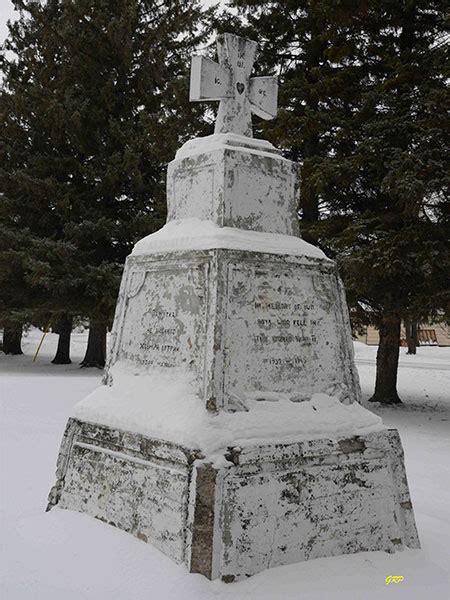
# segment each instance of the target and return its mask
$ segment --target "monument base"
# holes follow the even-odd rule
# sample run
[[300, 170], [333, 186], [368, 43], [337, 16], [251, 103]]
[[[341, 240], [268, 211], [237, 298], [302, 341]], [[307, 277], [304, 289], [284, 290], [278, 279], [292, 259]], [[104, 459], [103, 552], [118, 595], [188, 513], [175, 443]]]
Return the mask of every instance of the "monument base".
[[229, 447], [223, 456], [206, 457], [199, 451], [148, 437], [70, 418], [64, 435], [57, 465], [57, 482], [50, 492], [49, 505], [83, 512], [133, 534], [140, 539], [151, 543], [190, 571], [228, 582], [241, 579], [268, 568], [316, 558], [356, 552], [381, 550], [392, 552], [406, 547], [419, 548], [419, 542], [406, 477], [401, 443], [397, 430], [384, 430], [337, 439], [308, 439], [290, 443]]

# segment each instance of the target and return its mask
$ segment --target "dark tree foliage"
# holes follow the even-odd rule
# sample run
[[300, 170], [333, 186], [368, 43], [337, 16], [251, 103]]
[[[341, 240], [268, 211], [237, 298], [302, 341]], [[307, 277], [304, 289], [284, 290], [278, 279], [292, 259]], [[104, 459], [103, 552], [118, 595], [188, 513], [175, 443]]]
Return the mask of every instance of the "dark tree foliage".
[[[306, 239], [317, 241], [328, 254], [337, 259], [346, 287], [352, 314], [357, 324], [375, 324], [380, 332], [376, 385], [372, 400], [387, 403], [399, 402], [396, 386], [401, 320], [419, 321], [431, 318], [449, 318], [448, 274], [449, 264], [448, 182], [447, 121], [449, 98], [445, 85], [448, 74], [448, 46], [445, 27], [446, 5], [442, 0], [385, 0], [363, 1], [303, 0], [273, 1], [235, 0], [231, 5], [238, 8], [240, 31], [263, 44], [260, 65], [278, 70], [280, 77], [280, 113], [277, 121], [263, 126], [269, 137], [302, 165], [301, 211], [303, 232]], [[230, 17], [224, 23], [224, 27], [237, 18]]]
[[303, 236], [310, 241], [317, 242], [316, 230], [308, 228], [308, 223], [315, 223], [325, 206], [325, 196], [333, 186], [336, 195], [347, 197], [352, 174], [344, 171], [342, 164], [336, 165], [335, 155], [348, 156], [354, 148], [353, 119], [361, 100], [361, 82], [365, 72], [358, 58], [360, 51], [362, 32], [357, 19], [364, 11], [354, 0], [312, 2], [308, 0], [269, 1], [238, 0], [229, 3], [245, 17], [243, 22], [235, 17], [224, 18], [220, 26], [223, 30], [233, 26], [243, 34], [258, 41], [260, 50], [256, 66], [262, 73], [275, 72], [279, 79], [279, 109], [276, 121], [255, 122], [255, 135], [262, 134], [283, 150], [288, 158], [301, 163], [302, 171], [302, 187], [299, 207], [303, 224]]
[[203, 107], [188, 102], [188, 72], [190, 56], [205, 37], [199, 25], [208, 19], [198, 0], [48, 0], [44, 2], [18, 0], [14, 3], [21, 17], [11, 25], [3, 59], [4, 87], [0, 100], [3, 142], [0, 159], [0, 240], [1, 322], [44, 324], [49, 315], [55, 329], [62, 312], [101, 324], [102, 332], [111, 324], [123, 264], [135, 241], [162, 226], [165, 218], [165, 167], [184, 138], [200, 133]]
[[365, 320], [376, 325], [380, 333], [375, 390], [371, 400], [386, 403], [399, 403], [396, 385], [401, 319], [420, 321], [448, 317], [449, 300], [447, 276], [450, 266], [448, 246], [448, 221], [444, 216], [448, 187], [445, 123], [449, 97], [445, 87], [447, 46], [443, 44], [445, 9], [444, 2], [380, 2], [372, 3], [365, 27], [366, 41], [363, 55], [368, 72], [363, 91], [361, 109], [357, 114], [358, 132], [356, 150], [347, 162], [353, 170], [356, 189], [365, 197], [365, 204], [355, 210], [352, 204], [334, 208], [334, 221], [339, 224], [329, 239], [339, 252], [339, 261], [350, 298]]

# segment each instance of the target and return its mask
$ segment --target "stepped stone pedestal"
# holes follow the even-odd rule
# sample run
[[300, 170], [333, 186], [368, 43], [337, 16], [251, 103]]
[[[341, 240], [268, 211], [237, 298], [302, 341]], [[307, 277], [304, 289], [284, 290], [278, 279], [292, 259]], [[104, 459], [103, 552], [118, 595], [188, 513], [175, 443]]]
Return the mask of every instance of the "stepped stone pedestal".
[[282, 157], [270, 143], [231, 134], [221, 134], [204, 139], [188, 142], [169, 165], [167, 190], [168, 212], [168, 221], [193, 217], [214, 222], [222, 227], [233, 227], [241, 229], [290, 235], [299, 235], [297, 214], [298, 192], [298, 170], [296, 164]]
[[210, 91], [211, 98], [221, 98], [217, 134], [185, 144], [167, 169], [168, 223], [164, 229], [138, 243], [126, 263], [118, 301], [104, 386], [78, 405], [65, 430], [57, 465], [57, 481], [50, 494], [49, 505], [89, 514], [149, 542], [191, 571], [231, 582], [270, 567], [321, 557], [370, 550], [392, 551], [419, 545], [398, 432], [384, 428], [380, 419], [359, 405], [360, 389], [354, 363], [349, 319], [343, 289], [334, 263], [299, 237], [296, 207], [298, 192], [297, 168], [268, 143], [247, 137], [249, 113], [272, 116], [274, 85], [266, 78], [249, 79], [255, 43], [227, 34], [219, 40], [220, 66], [206, 60], [195, 60], [197, 93], [203, 100], [208, 93], [198, 82], [203, 76], [217, 88], [216, 77], [222, 77], [221, 88]]

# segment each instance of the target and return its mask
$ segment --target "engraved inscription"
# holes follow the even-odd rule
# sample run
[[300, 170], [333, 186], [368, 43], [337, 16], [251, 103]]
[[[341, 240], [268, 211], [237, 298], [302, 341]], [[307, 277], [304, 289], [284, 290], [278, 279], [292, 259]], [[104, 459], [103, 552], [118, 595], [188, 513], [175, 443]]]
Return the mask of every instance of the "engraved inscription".
[[197, 369], [204, 359], [206, 327], [206, 264], [195, 264], [190, 267], [171, 265], [163, 265], [146, 270], [144, 281], [139, 292], [128, 300], [119, 349], [118, 359], [124, 359], [145, 367], [186, 367], [190, 369]]
[[294, 400], [306, 399], [316, 392], [325, 390], [342, 379], [342, 364], [337, 327], [339, 306], [336, 296], [334, 276], [330, 273], [286, 266], [280, 270], [279, 265], [269, 264], [266, 269], [248, 265], [230, 264], [228, 274], [228, 294], [227, 303], [225, 391], [231, 396], [245, 397], [246, 392], [263, 391], [287, 394]]

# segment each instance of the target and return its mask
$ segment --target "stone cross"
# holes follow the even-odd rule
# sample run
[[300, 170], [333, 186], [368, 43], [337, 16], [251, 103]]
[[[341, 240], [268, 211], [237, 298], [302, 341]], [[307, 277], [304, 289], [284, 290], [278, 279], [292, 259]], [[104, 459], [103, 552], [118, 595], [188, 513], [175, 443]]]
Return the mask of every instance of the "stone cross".
[[215, 126], [215, 133], [233, 133], [244, 136], [252, 137], [251, 113], [256, 114], [264, 119], [273, 119], [277, 112], [277, 81], [275, 77], [250, 77], [256, 53], [257, 43], [230, 33], [226, 33], [218, 36], [216, 40], [219, 64], [201, 55], [193, 56], [191, 69], [190, 96], [190, 101], [220, 101], [219, 109]]

